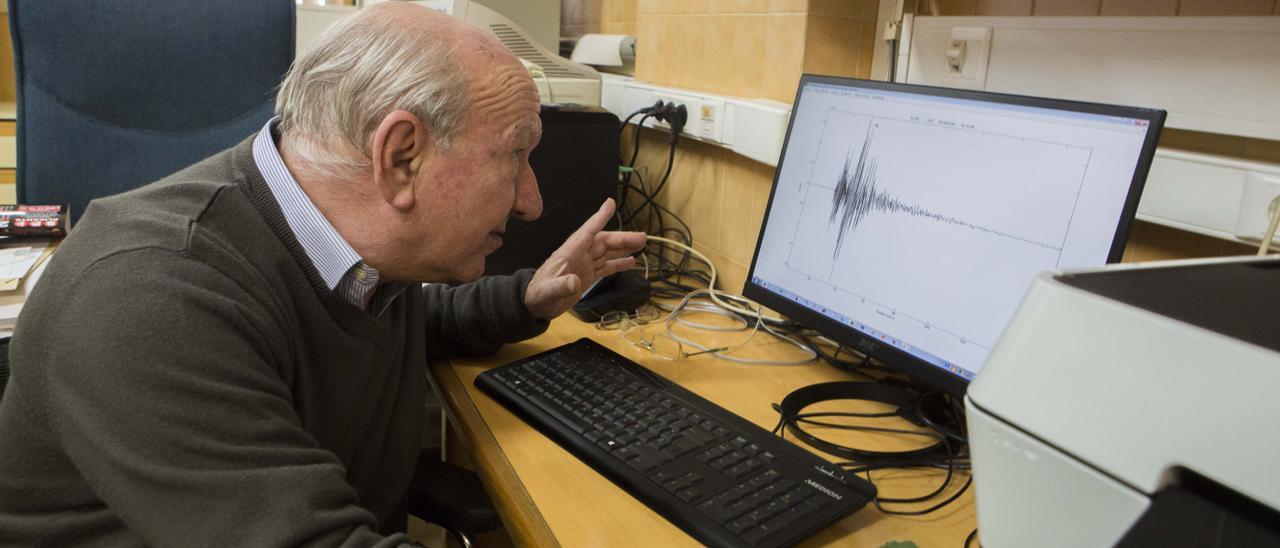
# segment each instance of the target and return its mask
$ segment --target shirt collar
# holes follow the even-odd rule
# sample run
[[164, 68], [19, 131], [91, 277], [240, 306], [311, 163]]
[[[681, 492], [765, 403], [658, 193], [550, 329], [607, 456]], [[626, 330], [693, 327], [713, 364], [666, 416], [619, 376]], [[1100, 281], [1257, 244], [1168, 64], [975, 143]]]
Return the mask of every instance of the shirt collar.
[[287, 223], [329, 289], [334, 290], [346, 273], [363, 260], [358, 253], [346, 242], [303, 191], [287, 168], [276, 146], [273, 130], [280, 117], [276, 117], [268, 121], [257, 135], [253, 144], [254, 161], [279, 205]]

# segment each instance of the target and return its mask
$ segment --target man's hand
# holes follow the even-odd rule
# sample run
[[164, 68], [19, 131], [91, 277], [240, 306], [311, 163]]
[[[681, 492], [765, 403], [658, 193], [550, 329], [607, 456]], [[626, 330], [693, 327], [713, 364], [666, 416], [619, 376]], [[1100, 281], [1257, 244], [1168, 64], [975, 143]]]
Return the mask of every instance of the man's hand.
[[610, 197], [599, 210], [541, 265], [530, 280], [525, 293], [525, 305], [534, 317], [550, 320], [570, 309], [580, 298], [582, 293], [598, 279], [633, 267], [635, 259], [629, 256], [645, 246], [645, 234], [638, 232], [601, 231], [615, 211], [615, 202]]

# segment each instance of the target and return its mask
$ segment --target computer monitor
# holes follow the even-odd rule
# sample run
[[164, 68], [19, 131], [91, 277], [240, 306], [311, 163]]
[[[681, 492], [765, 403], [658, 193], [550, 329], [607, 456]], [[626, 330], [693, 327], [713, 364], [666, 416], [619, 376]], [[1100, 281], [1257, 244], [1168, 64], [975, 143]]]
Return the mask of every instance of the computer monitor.
[[1095, 266], [1120, 259], [1165, 116], [1163, 111], [894, 83], [804, 75], [801, 80], [744, 295], [951, 394], [961, 395], [983, 364], [1037, 272], [1051, 269]]

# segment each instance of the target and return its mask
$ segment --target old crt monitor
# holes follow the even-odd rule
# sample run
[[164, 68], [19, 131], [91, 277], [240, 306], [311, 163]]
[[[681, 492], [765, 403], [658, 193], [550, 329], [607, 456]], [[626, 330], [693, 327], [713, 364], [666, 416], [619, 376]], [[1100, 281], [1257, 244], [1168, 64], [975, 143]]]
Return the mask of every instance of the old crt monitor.
[[1037, 272], [1048, 270], [1097, 266], [1120, 259], [1165, 116], [1163, 111], [903, 84], [805, 75], [800, 84], [744, 295], [948, 392], [960, 395], [979, 371]]

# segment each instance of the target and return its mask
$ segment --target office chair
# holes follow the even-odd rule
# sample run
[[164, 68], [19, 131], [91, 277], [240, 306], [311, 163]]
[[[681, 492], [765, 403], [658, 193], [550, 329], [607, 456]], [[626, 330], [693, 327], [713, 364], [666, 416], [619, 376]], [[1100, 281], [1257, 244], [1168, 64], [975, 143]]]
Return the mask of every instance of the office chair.
[[464, 468], [440, 461], [438, 449], [422, 450], [408, 494], [408, 510], [411, 515], [444, 528], [463, 548], [472, 548], [472, 537], [501, 527], [502, 523], [477, 474]]
[[[233, 145], [253, 134], [273, 115], [275, 91], [293, 59], [295, 39], [295, 2], [289, 0], [8, 0], [18, 92], [17, 129], [18, 161], [17, 190], [20, 203], [70, 204], [72, 219], [78, 218], [91, 200], [145, 185]], [[418, 518], [443, 526], [465, 543], [465, 536], [494, 529], [501, 525], [474, 472], [425, 460], [409, 496], [409, 506]], [[0, 366], [0, 398], [8, 379], [7, 358]], [[7, 341], [0, 348], [7, 355]]]
[[17, 85], [17, 197], [21, 203], [70, 205], [73, 220], [83, 213], [89, 200], [129, 190], [156, 180], [233, 145], [257, 131], [273, 113], [275, 89], [293, 59], [295, 3], [290, 0], [8, 0]]
[[3, 400], [3, 396], [7, 387], [9, 375], [9, 361], [8, 350], [10, 337], [4, 337], [0, 339], [0, 400]]

